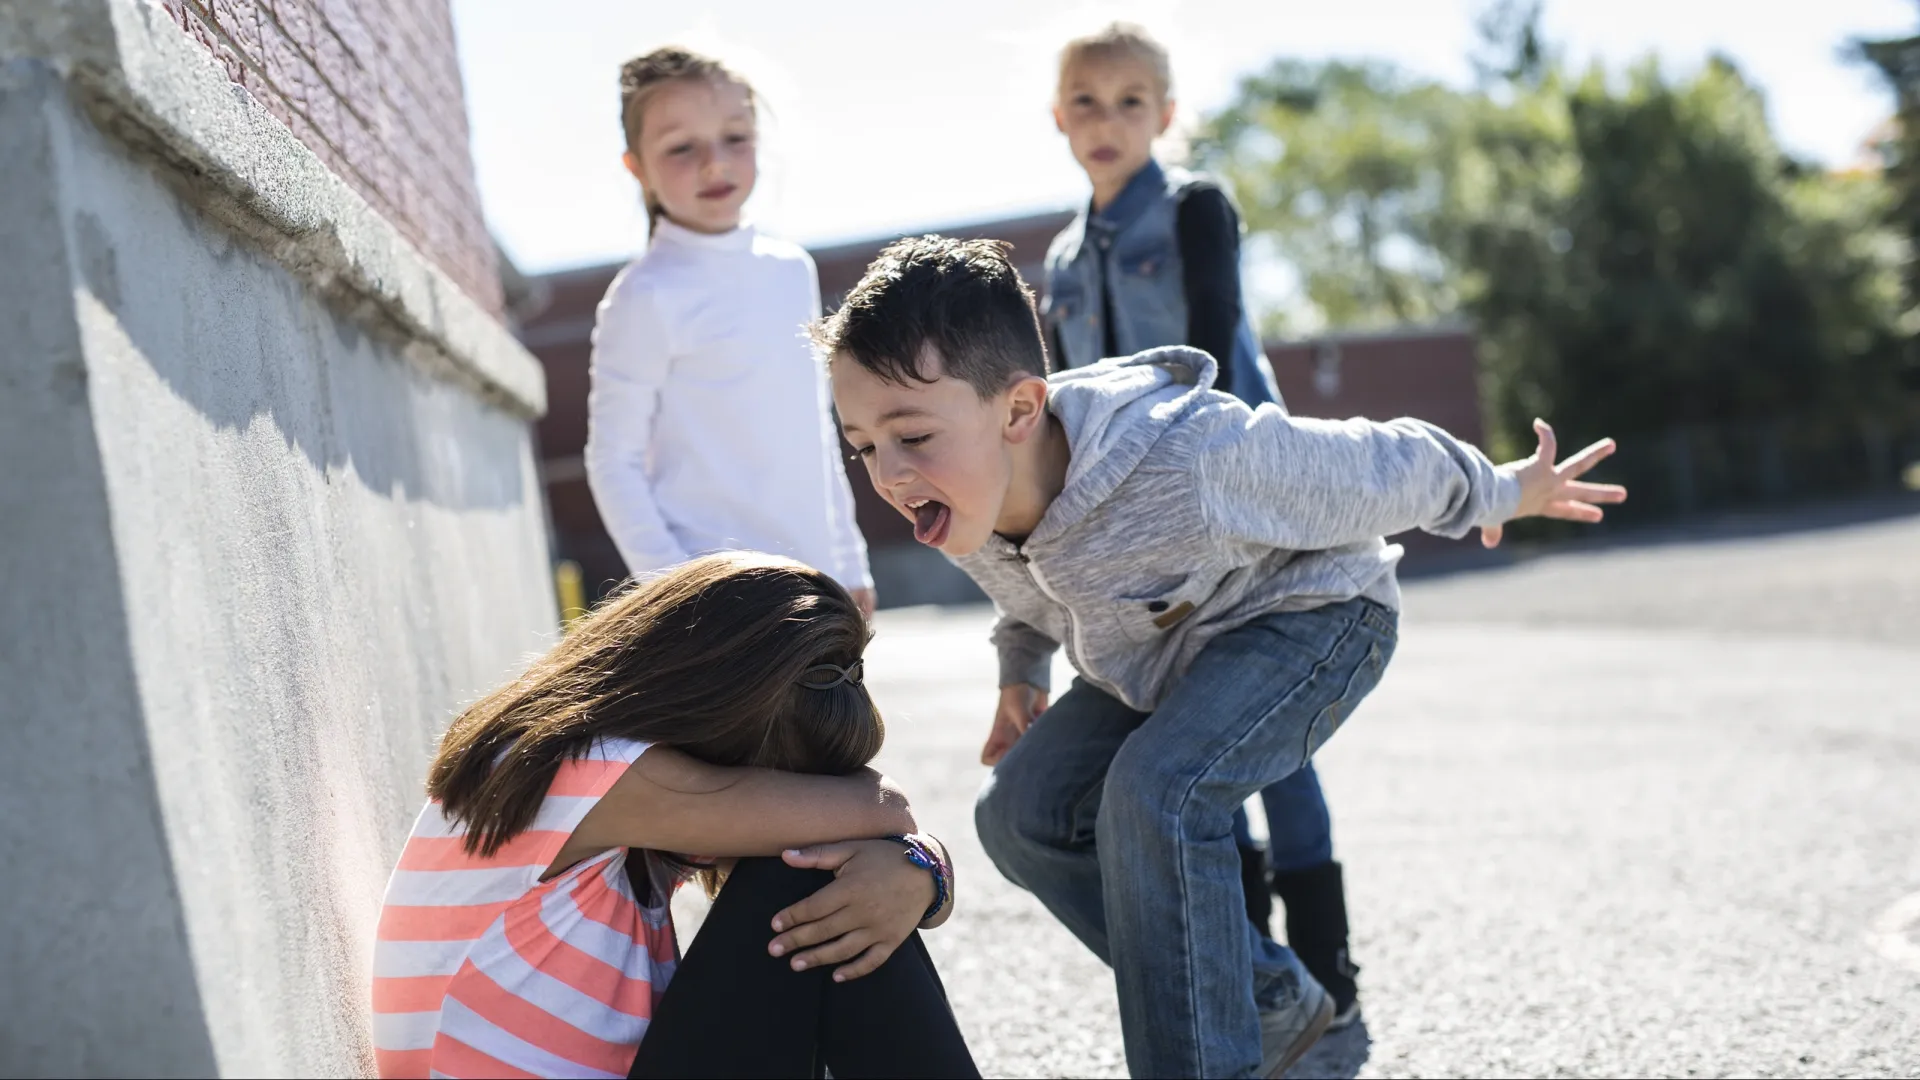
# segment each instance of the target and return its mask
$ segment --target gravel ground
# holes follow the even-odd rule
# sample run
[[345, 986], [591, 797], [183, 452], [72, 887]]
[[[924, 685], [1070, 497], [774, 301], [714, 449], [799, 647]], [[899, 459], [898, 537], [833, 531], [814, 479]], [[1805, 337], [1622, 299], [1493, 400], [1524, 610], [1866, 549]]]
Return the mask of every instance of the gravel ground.
[[[1799, 530], [1763, 522], [1632, 546], [1619, 545], [1409, 583], [1402, 645], [1382, 689], [1319, 757], [1348, 879], [1367, 1022], [1322, 1043], [1295, 1076], [1575, 1075], [1910, 1076], [1920, 1072], [1920, 899], [1920, 841], [1920, 513], [1853, 522], [1813, 514]], [[994, 694], [985, 609], [884, 611], [867, 669], [892, 735], [880, 764], [907, 785], [926, 828], [948, 839], [962, 870], [961, 911], [929, 939], [962, 1023], [988, 1076], [1124, 1076], [1111, 976], [1027, 895], [998, 878], [972, 836], [971, 799], [985, 771], [975, 763]]]

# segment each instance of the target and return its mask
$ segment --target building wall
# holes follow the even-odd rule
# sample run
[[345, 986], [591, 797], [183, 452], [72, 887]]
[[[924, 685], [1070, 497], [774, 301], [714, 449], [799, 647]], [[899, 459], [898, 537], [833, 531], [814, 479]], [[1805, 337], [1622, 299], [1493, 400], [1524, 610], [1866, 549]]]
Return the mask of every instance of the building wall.
[[[1268, 343], [1267, 352], [1286, 406], [1297, 415], [1332, 418], [1363, 417], [1381, 421], [1409, 415], [1430, 422], [1475, 445], [1484, 445], [1485, 434], [1474, 336], [1464, 328], [1437, 327], [1370, 333], [1338, 334], [1312, 340]], [[1418, 531], [1392, 537], [1409, 551], [1405, 569], [1414, 572], [1448, 565], [1452, 560], [1485, 557], [1476, 535], [1452, 541]]]
[[489, 312], [502, 311], [500, 276], [475, 185], [451, 12], [447, 0], [164, 0], [163, 7], [184, 32], [219, 60], [230, 81], [243, 88]]
[[381, 891], [422, 798], [426, 762], [445, 722], [558, 634], [530, 424], [542, 409], [538, 369], [497, 320], [410, 246], [400, 233], [154, 6], [131, 0], [0, 6], [0, 337], [0, 681], [7, 745], [0, 768], [0, 1075], [366, 1075], [371, 1069], [368, 999], [371, 948]]

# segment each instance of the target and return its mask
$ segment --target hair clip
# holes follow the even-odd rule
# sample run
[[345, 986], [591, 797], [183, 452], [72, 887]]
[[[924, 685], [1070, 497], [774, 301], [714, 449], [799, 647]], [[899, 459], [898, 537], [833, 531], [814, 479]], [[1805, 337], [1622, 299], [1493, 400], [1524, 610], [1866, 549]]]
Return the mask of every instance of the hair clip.
[[798, 681], [804, 687], [817, 690], [829, 690], [837, 687], [844, 683], [862, 685], [864, 659], [858, 659], [845, 668], [831, 663], [817, 665], [806, 670]]

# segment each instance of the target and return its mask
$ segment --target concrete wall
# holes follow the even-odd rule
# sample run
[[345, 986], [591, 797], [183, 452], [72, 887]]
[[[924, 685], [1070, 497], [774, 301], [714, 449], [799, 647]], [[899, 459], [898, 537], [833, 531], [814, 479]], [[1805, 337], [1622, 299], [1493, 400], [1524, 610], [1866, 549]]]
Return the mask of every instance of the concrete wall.
[[552, 638], [555, 616], [529, 424], [542, 407], [539, 369], [498, 324], [335, 177], [154, 7], [129, 0], [47, 3], [0, 7], [0, 426], [0, 967], [0, 1075], [347, 1075], [370, 1070], [366, 1009], [372, 932], [384, 881], [420, 801], [424, 766], [446, 720]]

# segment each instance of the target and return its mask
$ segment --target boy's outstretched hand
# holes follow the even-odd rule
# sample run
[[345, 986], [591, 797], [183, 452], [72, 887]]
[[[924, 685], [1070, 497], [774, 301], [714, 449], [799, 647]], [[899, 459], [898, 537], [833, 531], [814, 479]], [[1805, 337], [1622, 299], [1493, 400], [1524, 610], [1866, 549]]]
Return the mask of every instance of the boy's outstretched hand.
[[1021, 737], [1034, 720], [1048, 707], [1048, 692], [1020, 682], [1001, 689], [992, 728], [982, 750], [981, 763], [988, 766], [995, 766]]
[[[1542, 516], [1589, 523], [1601, 522], [1604, 513], [1598, 504], [1618, 504], [1628, 497], [1624, 486], [1584, 482], [1578, 479], [1615, 451], [1617, 445], [1609, 438], [1592, 444], [1564, 462], [1556, 465], [1557, 443], [1552, 427], [1543, 420], [1536, 419], [1533, 426], [1538, 438], [1538, 450], [1531, 457], [1499, 466], [1517, 476], [1521, 486], [1521, 499], [1514, 517]], [[1484, 526], [1481, 531], [1483, 546], [1493, 549], [1502, 541], [1503, 525]]]

